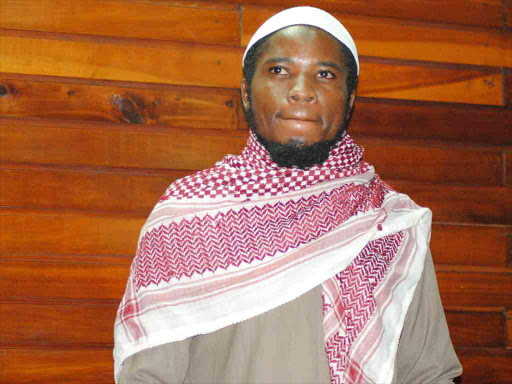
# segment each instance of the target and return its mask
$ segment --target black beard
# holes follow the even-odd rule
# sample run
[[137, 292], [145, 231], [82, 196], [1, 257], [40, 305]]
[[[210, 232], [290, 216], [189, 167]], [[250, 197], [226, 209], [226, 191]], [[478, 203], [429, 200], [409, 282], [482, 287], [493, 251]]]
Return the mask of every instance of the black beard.
[[287, 143], [281, 143], [266, 139], [259, 134], [256, 124], [251, 105], [245, 112], [246, 120], [250, 128], [255, 135], [257, 139], [269, 153], [273, 161], [281, 167], [292, 168], [307, 169], [316, 165], [322, 164], [328, 157], [331, 149], [340, 141], [348, 125], [349, 119], [344, 118], [342, 123], [338, 129], [336, 136], [331, 140], [325, 140], [309, 145], [304, 145], [302, 141], [298, 140], [292, 140]]

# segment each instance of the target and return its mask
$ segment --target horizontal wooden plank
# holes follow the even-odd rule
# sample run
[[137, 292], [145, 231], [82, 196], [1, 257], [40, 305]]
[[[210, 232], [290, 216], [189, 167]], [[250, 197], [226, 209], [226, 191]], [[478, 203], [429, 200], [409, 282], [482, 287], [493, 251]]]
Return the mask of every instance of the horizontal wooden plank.
[[156, 43], [146, 42], [117, 43], [95, 42], [84, 38], [79, 41], [46, 39], [10, 36], [4, 31], [0, 39], [0, 50], [2, 54], [2, 71], [15, 73], [49, 75], [96, 79], [121, 80], [144, 82], [238, 88], [240, 82], [241, 64], [241, 49], [236, 47], [200, 45], [182, 43], [160, 42]]
[[18, 348], [47, 346], [51, 348], [61, 348], [108, 347], [113, 345], [113, 326], [118, 305], [99, 305], [78, 303], [74, 304], [42, 304], [10, 303], [2, 302], [0, 306], [0, 316], [2, 323], [0, 330], [0, 347], [14, 346]]
[[175, 180], [191, 172], [179, 171], [168, 171], [165, 175], [153, 176], [131, 175], [90, 171], [86, 172], [79, 169], [69, 169], [57, 170], [56, 169], [0, 169], [0, 205], [11, 207], [85, 210], [93, 211], [148, 214], [169, 185]]
[[512, 145], [512, 111], [503, 108], [462, 105], [450, 105], [427, 103], [386, 101], [357, 97], [350, 126], [350, 133], [355, 134], [392, 138], [419, 139], [491, 144], [496, 145]]
[[360, 137], [356, 141], [365, 147], [365, 160], [374, 165], [381, 177], [427, 182], [446, 183], [457, 183], [477, 185], [503, 185], [503, 159], [501, 150], [491, 148], [471, 146], [438, 145], [399, 141], [371, 139]]
[[145, 89], [103, 85], [47, 81], [35, 81], [12, 78], [0, 74], [0, 92], [4, 95], [0, 103], [0, 114], [4, 116], [27, 117], [108, 122], [121, 122], [137, 124], [153, 124], [183, 127], [221, 129], [236, 129], [238, 126], [239, 90], [232, 89], [162, 86], [156, 89]]
[[[489, 271], [485, 272], [480, 269], [478, 272], [473, 272], [469, 269], [464, 271], [456, 272], [451, 268], [446, 268], [441, 265], [437, 265], [436, 269], [439, 288], [442, 300], [444, 306], [491, 306], [506, 307], [512, 305], [512, 269], [502, 269], [499, 271]], [[456, 267], [460, 270], [462, 267]]]
[[394, 180], [386, 180], [399, 191], [408, 194], [418, 205], [430, 208], [433, 212], [433, 220], [439, 222], [452, 222], [487, 224], [501, 224], [508, 225], [512, 224], [512, 189], [509, 187], [480, 187], [445, 185], [420, 183]]
[[[61, 40], [14, 36], [4, 31], [0, 39], [0, 48], [2, 52], [2, 71], [12, 73], [42, 75], [173, 84], [238, 88], [241, 78], [241, 49], [220, 46], [200, 45], [190, 45], [178, 43], [136, 44], [129, 45], [118, 41], [109, 43], [99, 43], [83, 39], [79, 41]], [[358, 92], [360, 96], [396, 99], [434, 101], [490, 105], [503, 105], [503, 80], [501, 71], [493, 70], [437, 67], [429, 65], [411, 65], [379, 62], [363, 59], [361, 63], [361, 74]]]
[[[411, 0], [399, 2], [391, 0], [382, 0], [375, 2], [368, 0], [316, 0], [314, 5], [331, 12], [340, 12], [374, 16], [379, 16], [453, 24], [489, 26], [503, 27], [503, 8], [500, 0], [477, 0], [473, 1], [461, 0], [446, 0], [442, 2], [427, 0]], [[233, 3], [240, 3], [246, 5], [254, 4], [273, 7], [279, 6], [284, 8], [301, 5], [311, 6], [311, 1], [301, 0], [209, 0], [214, 2]], [[439, 6], [443, 6], [443, 12], [439, 12]]]
[[[211, 3], [195, 2], [181, 6], [168, 2], [140, 2], [124, 1], [121, 5], [118, 1], [80, 0], [71, 1], [61, 0], [49, 0], [42, 2], [38, 0], [2, 0], [2, 27], [14, 29], [53, 32], [154, 39], [221, 44], [238, 45], [240, 41], [239, 12], [235, 7], [212, 7]], [[108, 23], [104, 18], [108, 14]]]
[[35, 379], [40, 384], [70, 383], [79, 384], [113, 384], [113, 361], [111, 349], [81, 349], [76, 350], [54, 349], [5, 349], [0, 349], [0, 383], [33, 384]]
[[512, 151], [505, 151], [504, 155], [505, 179], [504, 184], [508, 186], [512, 185]]
[[459, 225], [434, 223], [432, 227], [432, 236], [430, 245], [435, 264], [469, 265], [478, 266], [483, 266], [506, 267], [507, 261], [507, 245], [509, 237], [512, 233], [512, 227], [472, 225]]
[[131, 257], [135, 254], [139, 232], [147, 217], [126, 217], [119, 215], [112, 216], [100, 215], [57, 214], [50, 211], [46, 214], [8, 215], [2, 214], [6, 210], [0, 210], [0, 252], [30, 254], [123, 255]]
[[[359, 55], [388, 58], [462, 64], [480, 65], [501, 67], [508, 66], [512, 63], [512, 45], [508, 44], [511, 37], [510, 31], [503, 30], [475, 28], [446, 28], [446, 26], [421, 24], [404, 21], [397, 22], [395, 18], [387, 18], [365, 17], [347, 14], [336, 13], [332, 15], [339, 19], [354, 38]], [[243, 11], [243, 20], [242, 45], [246, 46], [257, 28], [267, 19], [281, 9], [251, 6], [244, 6]]]
[[71, 262], [20, 261], [16, 260], [0, 261], [0, 295], [1, 299], [32, 298], [86, 299], [90, 300], [99, 299], [106, 299], [119, 300], [123, 295], [129, 272], [130, 258], [126, 257], [124, 265], [117, 265], [102, 263], [99, 257], [97, 263], [85, 262], [80, 262], [78, 258]]
[[371, 61], [363, 61], [360, 68], [361, 73], [357, 92], [359, 96], [407, 100], [417, 100], [489, 105], [503, 105], [503, 77], [501, 73], [489, 70], [450, 68], [416, 65], [405, 65], [394, 63], [379, 63]]
[[458, 356], [464, 370], [461, 383], [468, 384], [509, 384], [512, 376], [512, 356], [465, 356], [459, 349]]
[[455, 347], [504, 347], [505, 343], [505, 317], [503, 312], [472, 312], [470, 311], [464, 312], [445, 309], [445, 312], [452, 342]]
[[225, 155], [229, 153], [239, 153], [247, 142], [247, 132], [230, 130], [222, 131], [179, 129], [142, 129], [136, 125], [119, 124], [115, 125], [110, 124], [88, 125], [65, 123], [60, 127], [56, 124], [45, 122], [31, 122], [30, 125], [8, 122], [4, 120], [0, 128], [0, 157], [3, 161], [69, 165], [148, 168], [192, 170], [211, 167]]

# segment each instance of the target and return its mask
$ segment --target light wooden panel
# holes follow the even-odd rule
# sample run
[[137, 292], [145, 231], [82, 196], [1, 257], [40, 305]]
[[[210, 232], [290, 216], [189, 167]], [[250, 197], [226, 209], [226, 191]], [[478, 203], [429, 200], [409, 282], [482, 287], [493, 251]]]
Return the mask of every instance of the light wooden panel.
[[0, 156], [3, 161], [69, 165], [175, 169], [190, 170], [207, 168], [212, 166], [228, 153], [239, 153], [247, 142], [247, 132], [235, 131], [218, 131], [179, 129], [152, 130], [132, 125], [90, 125], [66, 123], [58, 124], [33, 121], [28, 125], [17, 122], [4, 120], [1, 125], [0, 134]]
[[[342, 12], [378, 16], [387, 16], [400, 19], [409, 19], [458, 24], [503, 27], [503, 8], [500, 0], [434, 0], [410, 0], [397, 2], [393, 0], [381, 0], [377, 2], [370, 0], [316, 0], [314, 6], [333, 12]], [[284, 8], [301, 5], [311, 6], [312, 2], [304, 0], [221, 0], [211, 0], [215, 2], [221, 2], [263, 5], [273, 7], [280, 6]]]
[[[2, 67], [4, 72], [114, 80], [140, 81], [144, 82], [225, 87], [238, 88], [241, 78], [241, 49], [203, 45], [189, 45], [177, 43], [134, 45], [98, 43], [90, 41], [72, 41], [10, 36], [5, 34], [0, 39], [0, 47], [3, 57]], [[360, 96], [413, 100], [435, 101], [492, 105], [503, 105], [503, 81], [501, 72], [475, 69], [447, 68], [363, 61], [361, 63], [361, 74], [358, 92]]]
[[12, 78], [0, 75], [0, 89], [4, 89], [5, 97], [0, 99], [0, 114], [4, 116], [31, 117], [57, 119], [69, 119], [89, 121], [120, 122], [139, 124], [152, 124], [199, 128], [224, 129], [236, 129], [238, 125], [239, 91], [234, 89], [229, 89], [165, 86], [150, 89], [146, 89], [104, 85], [80, 84], [69, 82], [59, 82], [43, 79], [36, 81]]
[[433, 220], [439, 222], [460, 222], [482, 224], [512, 224], [512, 189], [509, 187], [481, 187], [459, 186], [417, 183], [402, 181], [389, 180], [387, 181], [399, 191], [408, 194], [418, 205], [430, 208], [433, 212]]
[[41, 304], [13, 303], [1, 302], [0, 307], [0, 316], [2, 323], [0, 330], [0, 347], [13, 346], [20, 348], [29, 347], [68, 348], [82, 348], [86, 347], [95, 348], [106, 348], [113, 345], [113, 326], [118, 304], [111, 303], [107, 305], [80, 303], [72, 304]]
[[237, 7], [203, 2], [151, 2], [123, 1], [122, 5], [118, 1], [100, 0], [76, 0], [72, 1], [60, 0], [2, 0], [2, 28], [54, 32], [155, 39], [220, 44], [238, 45], [240, 41], [239, 15]]
[[349, 129], [350, 134], [359, 134], [379, 137], [383, 138], [440, 140], [448, 142], [459, 142], [484, 143], [498, 145], [512, 145], [512, 110], [496, 107], [489, 107], [462, 105], [412, 102], [404, 102], [377, 100], [357, 97]]
[[450, 310], [448, 307], [445, 312], [452, 342], [455, 347], [504, 347], [505, 323], [505, 317], [503, 311], [490, 311], [486, 310], [480, 311], [471, 311], [465, 312]]
[[460, 225], [435, 223], [432, 227], [432, 236], [430, 245], [435, 264], [445, 264], [487, 266], [506, 267], [507, 249], [508, 236], [512, 233], [512, 227], [472, 225]]
[[436, 265], [436, 269], [440, 293], [442, 300], [444, 306], [488, 306], [507, 307], [512, 305], [512, 270], [508, 268], [495, 268], [451, 266]]
[[4, 30], [0, 39], [0, 50], [2, 54], [2, 71], [6, 72], [74, 77], [96, 79], [123, 80], [156, 83], [211, 86], [236, 88], [240, 85], [241, 59], [240, 48], [232, 47], [163, 42], [130, 42], [122, 43], [118, 40], [113, 43], [100, 43], [92, 39], [83, 37], [78, 41], [9, 36]]
[[0, 213], [0, 253], [43, 254], [108, 255], [126, 255], [132, 258], [135, 253], [139, 234], [147, 216], [133, 217], [118, 215], [89, 215], [85, 214], [48, 212], [43, 211], [37, 212], [24, 211], [17, 214], [3, 209]]
[[37, 349], [0, 349], [0, 383], [33, 384], [35, 379], [38, 384], [72, 383], [77, 384], [114, 384], [112, 349], [81, 349], [76, 350], [54, 349], [50, 350], [45, 348]]
[[0, 169], [0, 205], [13, 207], [84, 210], [93, 211], [148, 214], [169, 185], [175, 180], [191, 172], [179, 171], [169, 171], [165, 174], [153, 176], [145, 175], [118, 174], [102, 170], [85, 172], [79, 169], [62, 170], [42, 169], [36, 167], [32, 169]]
[[[398, 59], [429, 61], [447, 63], [498, 66], [510, 66], [512, 62], [512, 46], [508, 43], [511, 36], [510, 31], [491, 29], [477, 29], [449, 28], [445, 26], [410, 23], [404, 21], [398, 22], [394, 19], [364, 17], [347, 14], [333, 14], [347, 29], [355, 40], [359, 55]], [[260, 25], [271, 16], [279, 11], [279, 8], [267, 8], [251, 6], [244, 6], [243, 11], [243, 22], [242, 45], [247, 45], [251, 37]]]
[[124, 265], [102, 263], [100, 258], [94, 263], [80, 261], [80, 256], [66, 262], [30, 261], [8, 260], [0, 262], [0, 295], [2, 299], [31, 298], [93, 299], [104, 299], [119, 300], [123, 295], [129, 272], [131, 257], [126, 257]]

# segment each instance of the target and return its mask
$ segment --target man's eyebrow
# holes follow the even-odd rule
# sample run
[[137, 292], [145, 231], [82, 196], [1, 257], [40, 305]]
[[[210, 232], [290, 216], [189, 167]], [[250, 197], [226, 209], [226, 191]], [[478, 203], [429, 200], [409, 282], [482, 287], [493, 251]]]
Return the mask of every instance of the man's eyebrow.
[[264, 62], [266, 63], [264, 64], [282, 63], [287, 63], [292, 62], [292, 59], [285, 57], [276, 57], [272, 58], [270, 58]]
[[330, 67], [335, 69], [341, 72], [343, 71], [343, 68], [338, 64], [334, 62], [326, 61], [321, 61], [317, 63], [320, 65]]

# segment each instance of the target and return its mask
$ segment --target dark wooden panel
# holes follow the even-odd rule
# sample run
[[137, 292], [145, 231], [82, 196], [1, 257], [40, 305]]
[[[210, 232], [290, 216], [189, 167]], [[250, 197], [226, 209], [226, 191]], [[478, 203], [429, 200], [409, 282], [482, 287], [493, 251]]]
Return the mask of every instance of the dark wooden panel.
[[[404, 19], [420, 20], [456, 24], [490, 26], [503, 27], [503, 12], [501, 0], [478, 0], [474, 1], [460, 0], [445, 0], [441, 1], [421, 0], [411, 0], [398, 2], [393, 0], [381, 0], [377, 2], [369, 0], [316, 0], [314, 6], [333, 12], [342, 12], [375, 16], [381, 16]], [[301, 5], [312, 5], [311, 1], [301, 0], [210, 0], [214, 2], [253, 4], [274, 7], [278, 6], [284, 8]], [[442, 12], [439, 11], [442, 6]]]
[[512, 306], [512, 269], [506, 269], [504, 268], [486, 271], [482, 268], [457, 266], [453, 267], [438, 265], [436, 267], [440, 293], [444, 306], [494, 306], [501, 307]]
[[121, 215], [109, 216], [96, 215], [60, 214], [49, 212], [18, 214], [6, 215], [4, 209], [0, 213], [0, 252], [30, 254], [51, 254], [104, 255], [126, 255], [131, 258], [135, 253], [140, 230], [146, 219], [146, 216], [136, 217], [126, 217]]
[[151, 176], [96, 172], [91, 171], [87, 172], [79, 169], [71, 169], [53, 170], [52, 168], [42, 169], [0, 169], [0, 205], [12, 207], [70, 209], [109, 212], [148, 214], [168, 186], [176, 179], [184, 176], [191, 172], [177, 171], [166, 171], [167, 175]]
[[429, 104], [414, 102], [397, 102], [359, 98], [356, 100], [350, 127], [350, 133], [355, 134], [394, 138], [420, 139], [480, 143], [499, 145], [512, 145], [512, 111], [501, 108], [435, 104]]
[[164, 42], [124, 42], [100, 43], [84, 37], [73, 40], [58, 40], [30, 37], [9, 36], [6, 31], [2, 31], [0, 42], [0, 49], [2, 53], [2, 71], [15, 73], [49, 75], [96, 79], [121, 80], [144, 82], [238, 88], [240, 83], [241, 63], [241, 48], [233, 47]]
[[118, 304], [111, 304], [105, 305], [78, 303], [74, 304], [44, 304], [10, 303], [2, 302], [0, 306], [0, 316], [2, 323], [0, 330], [0, 347], [13, 346], [20, 348], [32, 346], [37, 347], [47, 346], [48, 348], [81, 347], [108, 347], [113, 345], [113, 326]]
[[505, 343], [505, 317], [503, 311], [499, 312], [495, 311], [466, 311], [468, 312], [455, 311], [445, 308], [445, 312], [450, 332], [450, 336], [455, 347], [503, 347]]
[[121, 122], [137, 124], [154, 124], [184, 127], [222, 129], [236, 129], [238, 125], [239, 92], [235, 89], [203, 88], [194, 87], [162, 86], [151, 89], [131, 88], [116, 86], [47, 81], [34, 81], [14, 78], [3, 75], [0, 79], [0, 91], [5, 95], [0, 100], [0, 114], [4, 116], [29, 117], [108, 122]]
[[462, 379], [461, 384], [510, 384], [510, 379], [512, 376], [512, 355], [502, 356], [493, 356], [493, 352], [497, 350], [491, 350], [487, 356], [468, 356], [462, 351], [458, 349], [458, 356], [460, 361], [463, 366], [464, 371], [462, 375]]
[[97, 263], [83, 262], [78, 257], [70, 262], [22, 261], [14, 260], [0, 261], [0, 298], [5, 299], [28, 298], [61, 298], [84, 299], [106, 299], [119, 300], [123, 295], [129, 272], [130, 257], [127, 257], [124, 265], [103, 264], [99, 257]]
[[[504, 103], [508, 108], [512, 108], [512, 70], [510, 69], [509, 68], [505, 74], [505, 88]], [[509, 65], [512, 66], [512, 64]]]
[[0, 154], [2, 161], [68, 165], [176, 169], [191, 170], [211, 167], [227, 153], [238, 153], [245, 146], [247, 139], [247, 132], [239, 131], [217, 131], [182, 129], [160, 129], [150, 130], [136, 125], [88, 124], [57, 123], [32, 121], [26, 124], [18, 120], [9, 121], [3, 120], [0, 129]]
[[512, 309], [508, 309], [506, 313], [506, 337], [507, 335], [506, 346], [507, 348], [512, 349]]
[[508, 186], [512, 185], [512, 151], [506, 151], [504, 155], [505, 178], [505, 185], [509, 185]]
[[[506, 66], [512, 53], [512, 48], [505, 43], [508, 37], [508, 32], [491, 29], [449, 29], [444, 26], [413, 23], [402, 20], [398, 22], [394, 19], [356, 16], [348, 14], [335, 13], [334, 16], [343, 23], [356, 42], [358, 54], [362, 56], [368, 56], [398, 59], [427, 61], [464, 64], [496, 66]], [[243, 9], [243, 22], [242, 45], [247, 45], [250, 39], [259, 26], [267, 19], [279, 11], [279, 8], [269, 8], [246, 6]]]
[[489, 226], [455, 225], [434, 223], [432, 227], [432, 236], [430, 245], [435, 264], [469, 265], [478, 266], [486, 266], [505, 267], [506, 263], [508, 234], [512, 233], [512, 227], [494, 226]]
[[59, 350], [55, 349], [51, 350], [43, 348], [44, 349], [0, 349], [0, 383], [32, 384], [36, 382], [42, 384], [72, 383], [77, 384], [114, 384], [112, 349], [105, 349]]
[[[0, 48], [2, 52], [2, 68], [3, 72], [98, 79], [135, 81], [144, 82], [238, 88], [241, 77], [241, 49], [228, 47], [204, 45], [191, 45], [176, 43], [122, 43], [118, 41], [107, 43], [99, 43], [83, 38], [78, 41], [45, 39], [32, 37], [20, 37], [18, 33], [4, 31], [0, 40]], [[436, 67], [428, 65], [398, 65], [394, 63], [383, 63], [362, 59], [361, 64], [361, 74], [358, 92], [361, 96], [411, 100], [418, 100], [493, 105], [503, 105], [503, 80], [501, 71], [473, 69]]]
[[448, 145], [428, 145], [410, 142], [370, 139], [361, 137], [356, 141], [365, 147], [365, 160], [375, 166], [376, 171], [381, 177], [428, 182], [447, 183], [457, 183], [479, 185], [493, 185], [497, 186], [503, 184], [503, 161], [501, 152], [498, 148], [475, 147]]
[[433, 212], [433, 220], [437, 222], [457, 222], [487, 224], [503, 224], [508, 225], [512, 224], [512, 189], [509, 187], [484, 187], [454, 186], [434, 184], [418, 183], [393, 180], [387, 180], [399, 191], [408, 194], [417, 204], [430, 208]]
[[509, 1], [505, 1], [503, 2], [504, 10], [504, 14], [505, 26], [510, 27], [508, 28], [512, 27], [512, 3]]
[[[180, 6], [171, 2], [162, 3], [156, 2], [139, 2], [125, 1], [121, 4], [117, 1], [79, 0], [72, 1], [60, 0], [3, 0], [2, 5], [2, 28], [80, 34], [85, 34], [195, 42], [236, 45], [240, 43], [239, 12], [234, 6], [214, 6], [210, 3], [194, 2]], [[108, 14], [108, 21], [104, 16]]]

